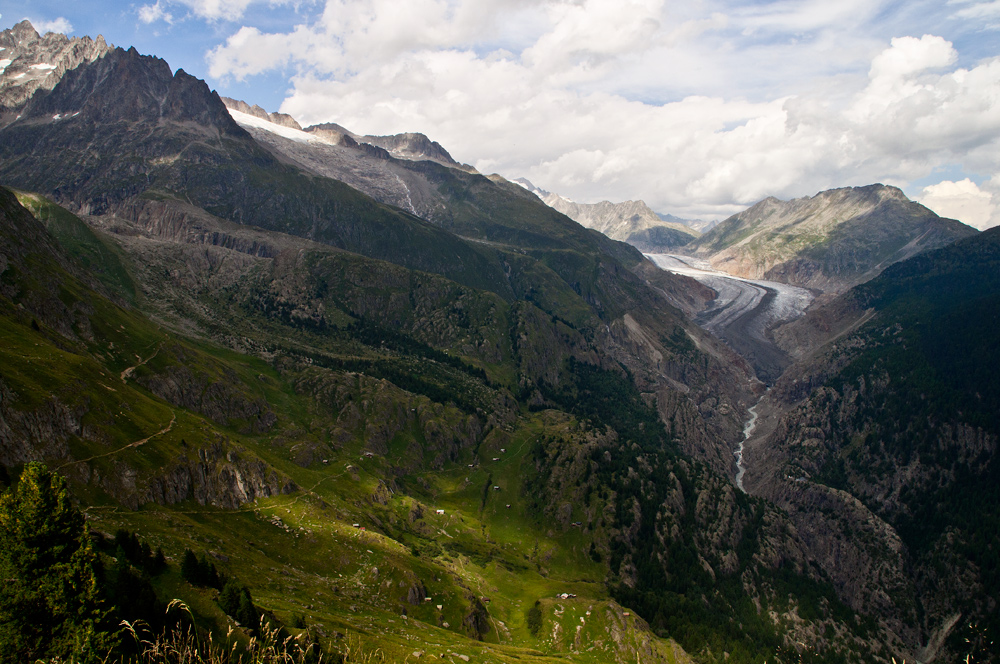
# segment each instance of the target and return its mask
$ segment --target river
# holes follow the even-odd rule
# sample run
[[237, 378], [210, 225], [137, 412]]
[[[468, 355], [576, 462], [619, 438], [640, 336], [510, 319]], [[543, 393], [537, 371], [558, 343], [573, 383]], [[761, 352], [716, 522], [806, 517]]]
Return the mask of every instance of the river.
[[756, 427], [758, 417], [757, 408], [760, 403], [760, 399], [755, 405], [749, 408], [750, 417], [745, 424], [743, 431], [743, 439], [735, 451], [734, 454], [736, 461], [737, 470], [735, 478], [735, 482], [738, 488], [746, 493], [743, 483], [743, 477], [745, 473], [745, 468], [743, 464], [744, 446], [746, 442], [752, 435]]

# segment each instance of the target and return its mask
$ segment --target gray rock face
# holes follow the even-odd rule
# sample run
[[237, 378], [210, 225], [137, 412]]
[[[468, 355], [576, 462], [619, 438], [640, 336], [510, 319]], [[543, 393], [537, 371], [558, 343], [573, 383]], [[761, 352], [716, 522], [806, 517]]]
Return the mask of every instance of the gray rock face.
[[114, 49], [99, 35], [95, 41], [89, 37], [71, 38], [59, 33], [50, 33], [40, 36], [28, 21], [24, 20], [13, 27], [0, 33], [0, 116], [19, 108], [39, 89], [51, 90], [62, 78], [66, 71], [74, 69], [84, 62], [92, 62]]
[[198, 459], [179, 458], [174, 465], [135, 488], [134, 493], [124, 492], [118, 496], [127, 504], [134, 502], [133, 509], [150, 501], [166, 506], [192, 498], [202, 505], [211, 505], [225, 509], [235, 509], [260, 497], [290, 493], [298, 489], [295, 484], [259, 459], [242, 455], [238, 450], [223, 442], [218, 442], [206, 448], [198, 450]]
[[35, 410], [26, 411], [15, 407], [16, 395], [4, 381], [0, 378], [0, 464], [11, 467], [48, 458], [66, 458], [69, 454], [68, 442], [71, 436], [85, 434], [81, 421], [81, 413], [74, 411], [53, 397]]
[[771, 197], [726, 220], [694, 242], [685, 251], [710, 262], [714, 268], [739, 277], [776, 281], [832, 293], [839, 293], [871, 279], [889, 265], [974, 234], [975, 230], [955, 220], [943, 219], [925, 207], [909, 200], [898, 188], [876, 184], [863, 187], [848, 187], [821, 192], [814, 196], [785, 201]]
[[387, 136], [359, 135], [335, 123], [324, 123], [306, 128], [307, 132], [327, 137], [340, 136], [353, 141], [357, 144], [374, 146], [385, 151], [394, 158], [412, 161], [431, 161], [447, 166], [475, 173], [475, 168], [458, 162], [436, 141], [432, 141], [424, 134], [411, 132]]

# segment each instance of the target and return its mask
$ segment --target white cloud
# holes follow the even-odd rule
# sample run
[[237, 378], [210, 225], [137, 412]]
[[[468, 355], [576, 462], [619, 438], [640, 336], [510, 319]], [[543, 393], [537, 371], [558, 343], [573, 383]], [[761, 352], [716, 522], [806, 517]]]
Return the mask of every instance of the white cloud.
[[885, 0], [841, 0], [837, 3], [826, 0], [785, 0], [777, 2], [754, 4], [738, 11], [743, 17], [744, 33], [767, 32], [783, 32], [797, 34], [805, 34], [813, 31], [834, 28], [841, 32], [845, 26], [856, 26], [862, 24], [879, 12], [886, 3]]
[[153, 4], [140, 6], [138, 10], [139, 20], [146, 24], [150, 24], [159, 20], [163, 20], [169, 23], [173, 22], [175, 15], [168, 9], [172, 7], [185, 11], [191, 16], [213, 23], [221, 21], [228, 22], [238, 21], [243, 18], [248, 8], [253, 4], [277, 7], [294, 2], [294, 0], [158, 0]]
[[523, 52], [521, 57], [527, 66], [543, 74], [557, 75], [571, 73], [575, 76], [589, 77], [588, 70], [598, 69], [610, 60], [630, 53], [641, 52], [650, 48], [661, 29], [660, 19], [663, 13], [664, 0], [584, 0], [580, 2], [554, 2], [547, 7], [547, 15], [550, 28], [530, 47]]
[[51, 21], [37, 20], [30, 20], [31, 24], [39, 34], [44, 34], [49, 32], [53, 32], [67, 34], [73, 31], [73, 27], [69, 20], [64, 17], [59, 17]]
[[995, 203], [991, 192], [982, 190], [969, 178], [957, 182], [947, 180], [924, 188], [922, 196], [917, 200], [941, 216], [955, 219], [981, 230], [1000, 225], [1000, 207]]
[[909, 36], [892, 39], [890, 48], [882, 52], [873, 60], [870, 72], [870, 79], [892, 82], [903, 79], [908, 76], [930, 69], [947, 67], [957, 59], [957, 54], [950, 43], [938, 36], [926, 34], [919, 39]]
[[985, 2], [974, 0], [950, 0], [948, 5], [966, 5], [955, 13], [955, 17], [960, 19], [983, 20], [983, 19], [996, 21], [985, 25], [989, 28], [995, 28], [1000, 27], [1000, 0], [990, 0]]
[[253, 0], [179, 0], [180, 4], [187, 6], [196, 16], [210, 20], [217, 20], [236, 21], [242, 17], [248, 6], [252, 4]]
[[141, 6], [138, 11], [138, 15], [141, 22], [145, 24], [150, 24], [161, 20], [169, 24], [173, 22], [173, 15], [164, 9], [159, 0], [154, 4]]
[[[778, 2], [736, 10], [718, 3], [668, 4], [662, 0], [631, 0], [626, 7], [608, 0], [413, 0], [405, 5], [388, 0], [327, 0], [321, 19], [273, 34], [245, 26], [207, 55], [212, 77], [240, 79], [275, 69], [291, 68], [293, 89], [281, 108], [305, 124], [332, 120], [361, 133], [424, 132], [447, 147], [457, 159], [512, 177], [525, 175], [537, 185], [580, 201], [644, 199], [661, 212], [718, 218], [768, 195], [801, 196], [831, 187], [882, 182], [900, 185], [926, 176], [942, 165], [960, 163], [970, 172], [1000, 172], [1000, 58], [958, 68], [955, 45], [934, 34], [877, 39], [857, 28], [887, 7], [886, 2]], [[707, 94], [676, 94], [692, 88], [713, 90]]]

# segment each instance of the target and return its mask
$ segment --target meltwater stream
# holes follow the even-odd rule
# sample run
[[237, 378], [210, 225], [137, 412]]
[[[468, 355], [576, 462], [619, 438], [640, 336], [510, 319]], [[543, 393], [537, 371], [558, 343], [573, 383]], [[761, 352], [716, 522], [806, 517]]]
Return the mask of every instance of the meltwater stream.
[[736, 460], [737, 470], [735, 481], [739, 489], [745, 493], [747, 493], [743, 485], [743, 478], [745, 471], [743, 464], [744, 443], [748, 440], [755, 430], [758, 417], [757, 408], [760, 403], [760, 399], [755, 405], [749, 408], [750, 417], [745, 424], [743, 431], [744, 438], [734, 452]]

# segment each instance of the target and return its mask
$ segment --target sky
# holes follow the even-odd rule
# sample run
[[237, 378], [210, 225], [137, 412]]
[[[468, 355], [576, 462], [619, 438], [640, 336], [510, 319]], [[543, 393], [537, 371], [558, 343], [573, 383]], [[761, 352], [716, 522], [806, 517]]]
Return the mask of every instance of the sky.
[[40, 32], [50, 30], [78, 36], [103, 34], [109, 42], [164, 58], [170, 65], [206, 80], [218, 93], [293, 115], [303, 126], [333, 121], [361, 135], [419, 131], [439, 142], [458, 160], [509, 178], [526, 177], [537, 186], [580, 202], [644, 200], [656, 211], [688, 218], [721, 219], [769, 196], [790, 200], [835, 187], [890, 183], [942, 215], [982, 228], [1000, 225], [1000, 0], [229, 0], [165, 0], [126, 2], [87, 0], [0, 0], [0, 30], [28, 17]]

